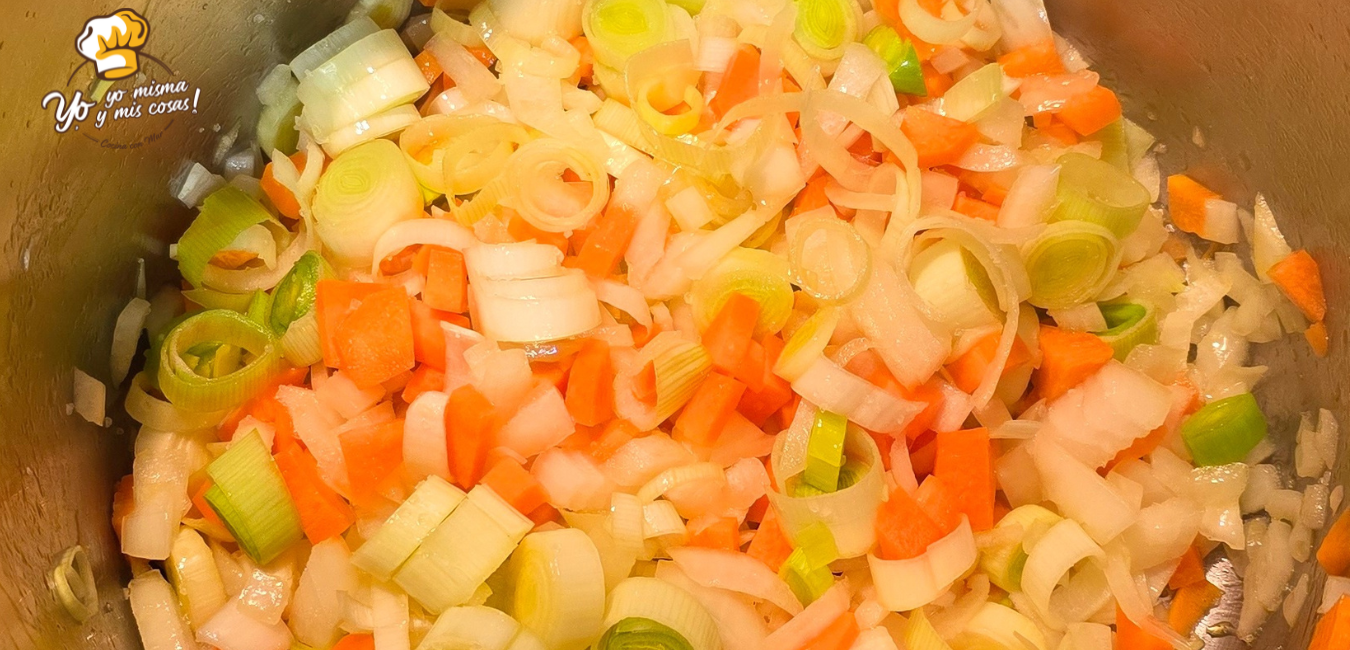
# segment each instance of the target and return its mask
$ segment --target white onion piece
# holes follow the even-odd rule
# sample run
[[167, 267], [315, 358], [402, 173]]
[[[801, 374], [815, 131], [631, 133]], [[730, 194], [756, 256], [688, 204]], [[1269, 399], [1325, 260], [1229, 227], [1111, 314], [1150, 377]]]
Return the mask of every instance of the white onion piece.
[[924, 408], [919, 404], [900, 399], [847, 371], [823, 356], [816, 360], [804, 374], [792, 383], [792, 388], [805, 399], [817, 404], [820, 408], [840, 414], [870, 430], [882, 433], [895, 433], [900, 431]]
[[1052, 39], [1053, 35], [1043, 0], [991, 0], [991, 4], [997, 17], [1003, 33], [1002, 44], [1009, 50], [1036, 44]]
[[105, 426], [106, 410], [106, 385], [76, 367], [73, 371], [73, 393], [72, 398], [74, 411], [87, 421], [101, 427]]
[[509, 448], [523, 457], [532, 457], [560, 443], [575, 432], [575, 424], [567, 408], [562, 395], [552, 383], [540, 381], [525, 398], [521, 406], [498, 432], [496, 442]]
[[1174, 648], [1182, 649], [1190, 647], [1186, 640], [1155, 617], [1153, 610], [1153, 602], [1142, 576], [1130, 574], [1130, 560], [1127, 553], [1118, 548], [1110, 548], [1107, 553], [1103, 568], [1119, 609], [1136, 625], [1155, 636], [1172, 644]]
[[[775, 454], [773, 458], [773, 466], [783, 479], [800, 473], [806, 469], [808, 445], [810, 432], [819, 409], [807, 399], [803, 398], [800, 402], [788, 427], [775, 440]], [[780, 443], [782, 448], [778, 450]]]
[[501, 84], [497, 77], [463, 46], [455, 41], [447, 34], [439, 34], [428, 41], [424, 49], [433, 56], [448, 78], [452, 79], [469, 104], [473, 104], [494, 98], [501, 90]]
[[634, 287], [608, 279], [592, 280], [592, 286], [599, 301], [619, 309], [631, 316], [636, 322], [644, 327], [652, 326], [651, 311], [642, 293]]
[[942, 365], [950, 350], [950, 338], [936, 332], [920, 312], [920, 300], [907, 281], [899, 278], [889, 264], [876, 264], [863, 293], [850, 307], [849, 312], [866, 337], [874, 342], [875, 348], [893, 375], [906, 386], [914, 386], [928, 379]]
[[838, 581], [823, 595], [808, 606], [804, 610], [777, 629], [765, 639], [762, 648], [802, 648], [827, 628], [831, 623], [848, 610], [850, 603], [849, 589], [846, 581]]
[[232, 599], [197, 631], [197, 639], [201, 642], [222, 650], [288, 650], [292, 641], [292, 636], [286, 625], [279, 621], [271, 624], [258, 621], [243, 610], [238, 599]]
[[158, 571], [152, 570], [142, 573], [131, 580], [128, 586], [128, 600], [139, 631], [140, 638], [146, 650], [196, 650], [198, 646], [187, 623], [180, 610], [178, 597], [174, 590]]
[[885, 494], [882, 462], [875, 442], [866, 432], [851, 426], [845, 436], [845, 453], [850, 457], [868, 465], [866, 473], [853, 485], [835, 492], [806, 497], [794, 498], [784, 493], [786, 480], [796, 473], [789, 474], [782, 460], [787, 454], [787, 436], [778, 436], [771, 459], [775, 485], [768, 498], [780, 518], [780, 523], [790, 538], [794, 538], [802, 531], [816, 523], [822, 523], [830, 529], [842, 558], [857, 557], [867, 553], [875, 541], [875, 517]]
[[1324, 585], [1323, 597], [1317, 609], [1317, 614], [1324, 614], [1330, 610], [1342, 597], [1350, 597], [1350, 577], [1328, 576]]
[[[112, 371], [113, 384], [118, 387], [128, 374], [141, 334], [151, 310], [151, 303], [139, 297], [130, 300], [117, 317], [113, 333], [110, 358], [110, 367]], [[97, 422], [102, 425], [102, 417]]]
[[1245, 543], [1240, 504], [1241, 496], [1246, 486], [1249, 470], [1242, 462], [1226, 465], [1195, 468], [1190, 472], [1192, 479], [1190, 494], [1203, 508], [1200, 524], [1200, 533], [1211, 540], [1223, 542], [1233, 549], [1242, 549]]
[[1017, 228], [1037, 225], [1044, 223], [1056, 202], [1059, 173], [1059, 165], [1031, 165], [1023, 168], [1009, 190], [1008, 194], [999, 210], [998, 225], [1004, 228]]
[[1055, 442], [1077, 460], [1094, 468], [1102, 466], [1135, 441], [1163, 424], [1172, 405], [1172, 396], [1168, 389], [1142, 373], [1113, 360], [1085, 381], [1050, 404], [1045, 420], [1044, 437]]
[[607, 507], [615, 487], [588, 456], [579, 452], [554, 448], [539, 455], [531, 468], [531, 473], [544, 488], [550, 499], [550, 503], [560, 508], [571, 510], [600, 510]]
[[1264, 282], [1269, 282], [1268, 269], [1291, 254], [1292, 250], [1279, 228], [1269, 202], [1263, 194], [1257, 193], [1253, 211], [1254, 217], [1252, 238], [1251, 236], [1253, 263], [1257, 276]]
[[1048, 310], [1049, 315], [1055, 320], [1056, 326], [1067, 331], [1080, 332], [1099, 332], [1107, 329], [1107, 324], [1098, 304], [1093, 302], [1089, 302], [1071, 308], [1056, 310]]
[[1057, 504], [1064, 515], [1078, 521], [1099, 544], [1109, 542], [1131, 525], [1139, 515], [1137, 506], [1133, 507], [1114, 490], [1107, 481], [1052, 440], [1043, 436], [1039, 436], [1030, 443], [1030, 452], [1034, 460], [1047, 498]]
[[933, 602], [976, 563], [979, 553], [968, 519], [962, 514], [961, 522], [953, 531], [929, 546], [923, 555], [905, 560], [883, 560], [873, 554], [867, 556], [879, 604], [892, 611], [910, 611]]
[[768, 602], [793, 615], [802, 612], [802, 606], [786, 583], [762, 562], [742, 553], [716, 549], [693, 547], [679, 547], [666, 550], [671, 557], [690, 579], [701, 586], [719, 588], [741, 593]]
[[1183, 498], [1175, 498], [1141, 508], [1138, 520], [1122, 534], [1121, 541], [1130, 551], [1133, 569], [1137, 571], [1145, 570], [1181, 556], [1193, 543], [1199, 531], [1202, 512], [1191, 500]]
[[1012, 147], [1000, 145], [998, 146], [975, 143], [952, 165], [959, 168], [977, 172], [997, 172], [1017, 167], [1023, 163], [1023, 156], [1018, 150]]
[[444, 412], [449, 398], [445, 392], [429, 391], [421, 394], [409, 405], [405, 414], [403, 444], [404, 459], [408, 476], [412, 481], [419, 481], [428, 476], [437, 476], [448, 481], [451, 477], [448, 460], [448, 451], [445, 430]]
[[603, 470], [608, 477], [617, 484], [625, 488], [636, 488], [643, 485], [665, 471], [674, 467], [691, 464], [697, 460], [689, 450], [662, 432], [656, 432], [649, 435], [633, 439], [617, 449], [604, 464]]
[[931, 209], [948, 210], [952, 207], [959, 190], [959, 180], [952, 176], [943, 173], [926, 170], [921, 174], [921, 200], [923, 209]]
[[435, 245], [462, 251], [479, 243], [470, 230], [453, 221], [442, 219], [412, 219], [397, 223], [384, 232], [375, 243], [371, 273], [379, 278], [380, 273], [380, 263], [390, 256], [412, 245]]
[[901, 21], [908, 30], [922, 41], [937, 45], [953, 44], [967, 34], [975, 24], [978, 17], [977, 13], [973, 12], [955, 20], [946, 20], [932, 15], [919, 4], [918, 0], [901, 0], [899, 4], [899, 13]]

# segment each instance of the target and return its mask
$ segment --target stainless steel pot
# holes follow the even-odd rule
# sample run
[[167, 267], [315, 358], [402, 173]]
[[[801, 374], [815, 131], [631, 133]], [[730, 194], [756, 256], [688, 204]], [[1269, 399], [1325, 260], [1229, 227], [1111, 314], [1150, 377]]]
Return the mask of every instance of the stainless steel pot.
[[[167, 194], [168, 181], [184, 160], [208, 160], [222, 131], [252, 124], [257, 111], [252, 90], [267, 67], [289, 58], [340, 23], [351, 0], [217, 0], [198, 2], [5, 0], [0, 37], [0, 144], [0, 226], [7, 235], [0, 242], [0, 414], [0, 648], [139, 648], [122, 587], [129, 576], [108, 524], [112, 487], [131, 467], [131, 427], [124, 419], [103, 430], [66, 413], [75, 366], [107, 380], [111, 322], [134, 288], [138, 258], [146, 258], [152, 283], [172, 278], [166, 247], [186, 226], [191, 214]], [[1075, 42], [1124, 98], [1127, 114], [1154, 132], [1166, 146], [1163, 171], [1189, 170], [1229, 197], [1248, 203], [1256, 190], [1267, 193], [1294, 244], [1310, 248], [1322, 264], [1330, 300], [1331, 357], [1319, 361], [1299, 342], [1261, 347], [1255, 356], [1273, 370], [1261, 389], [1286, 461], [1300, 411], [1328, 405], [1342, 416], [1350, 349], [1345, 308], [1350, 268], [1342, 250], [1350, 241], [1347, 144], [1350, 140], [1350, 4], [1337, 0], [1132, 0], [1047, 0], [1055, 28]], [[202, 90], [195, 112], [125, 121], [106, 133], [53, 130], [53, 109], [40, 106], [48, 92], [87, 89], [91, 71], [72, 45], [86, 19], [126, 7], [142, 13], [152, 27], [144, 51]], [[77, 542], [90, 550], [103, 611], [81, 626], [72, 622], [49, 594], [44, 575], [61, 550]], [[1305, 648], [1311, 627], [1306, 611], [1292, 630], [1272, 621], [1258, 643], [1259, 648]], [[135, 148], [108, 148], [97, 141], [111, 135]], [[1210, 648], [1243, 647], [1231, 638], [1211, 641]], [[1335, 480], [1344, 485], [1350, 473], [1342, 462]], [[1321, 580], [1314, 579], [1310, 606], [1318, 601]]]

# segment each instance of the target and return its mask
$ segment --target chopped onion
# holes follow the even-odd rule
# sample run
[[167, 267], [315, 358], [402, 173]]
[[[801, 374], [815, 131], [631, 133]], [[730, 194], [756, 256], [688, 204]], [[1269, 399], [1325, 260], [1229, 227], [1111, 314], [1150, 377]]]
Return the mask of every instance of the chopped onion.
[[74, 411], [87, 421], [101, 427], [105, 426], [106, 392], [106, 387], [103, 383], [80, 370], [76, 367], [73, 372], [73, 397]]
[[198, 646], [189, 627], [179, 610], [177, 597], [173, 589], [157, 570], [148, 570], [132, 579], [128, 586], [128, 600], [139, 631], [140, 638], [146, 650], [196, 650]]
[[955, 43], [968, 33], [975, 25], [978, 15], [974, 11], [954, 20], [948, 20], [934, 16], [921, 6], [917, 0], [900, 0], [898, 9], [901, 21], [906, 28], [919, 39], [926, 43], [941, 45]]
[[827, 358], [820, 357], [799, 377], [792, 382], [793, 390], [806, 399], [829, 411], [840, 414], [870, 430], [882, 433], [895, 433], [901, 431], [922, 408], [918, 404], [901, 399], [848, 372]]
[[741, 593], [774, 604], [788, 613], [794, 615], [802, 611], [802, 606], [784, 581], [763, 563], [745, 554], [717, 549], [693, 547], [668, 548], [670, 556], [689, 578], [701, 586], [719, 588]]
[[1114, 490], [1107, 481], [1048, 437], [1039, 436], [1031, 442], [1031, 451], [1048, 499], [1056, 503], [1065, 515], [1079, 521], [1097, 543], [1109, 542], [1131, 525], [1138, 516], [1138, 505], [1133, 507]]

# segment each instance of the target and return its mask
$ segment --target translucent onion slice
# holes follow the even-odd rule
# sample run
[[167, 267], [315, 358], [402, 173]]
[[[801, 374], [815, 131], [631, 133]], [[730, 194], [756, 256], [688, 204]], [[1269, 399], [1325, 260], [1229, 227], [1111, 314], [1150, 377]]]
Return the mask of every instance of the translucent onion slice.
[[905, 560], [884, 560], [871, 553], [867, 557], [879, 603], [889, 610], [898, 612], [915, 610], [934, 601], [975, 564], [979, 553], [968, 519], [963, 514], [959, 525], [950, 533], [930, 545], [923, 555]]
[[1092, 469], [1072, 456], [1047, 436], [1039, 436], [1031, 442], [1031, 452], [1047, 498], [1056, 504], [1063, 514], [1078, 521], [1097, 543], [1107, 543], [1133, 524], [1138, 514], [1140, 504], [1126, 501], [1109, 483]]
[[655, 578], [643, 577], [631, 577], [618, 584], [609, 594], [603, 626], [607, 631], [601, 642], [607, 650], [619, 650], [626, 645], [615, 645], [611, 630], [630, 619], [648, 619], [672, 630], [684, 639], [692, 650], [721, 650], [722, 646], [715, 621], [693, 596], [675, 586]]
[[523, 627], [533, 632], [549, 648], [560, 650], [581, 650], [600, 634], [605, 611], [605, 575], [596, 546], [584, 532], [572, 528], [538, 532], [527, 535], [513, 554], [507, 569], [509, 579], [513, 585], [510, 612]]
[[856, 427], [850, 427], [845, 437], [845, 452], [848, 457], [866, 465], [866, 471], [856, 483], [831, 493], [805, 497], [791, 497], [785, 491], [788, 474], [785, 463], [787, 436], [779, 436], [771, 456], [775, 485], [768, 495], [770, 502], [780, 517], [780, 522], [789, 537], [796, 538], [813, 525], [823, 523], [832, 534], [841, 557], [850, 558], [866, 554], [875, 541], [875, 521], [876, 513], [884, 497], [883, 463], [875, 443], [867, 433]]
[[910, 420], [923, 409], [920, 404], [900, 399], [847, 371], [826, 357], [818, 357], [802, 375], [792, 382], [793, 390], [821, 408], [846, 416], [849, 420], [878, 433], [895, 433], [903, 430]]
[[[67, 613], [78, 622], [84, 622], [98, 610], [98, 596], [93, 571], [86, 552], [82, 546], [76, 545], [65, 550], [58, 559], [48, 576], [49, 585]], [[223, 590], [219, 601], [224, 602]], [[208, 553], [207, 560], [211, 559]], [[200, 537], [195, 538], [200, 542]], [[214, 570], [214, 564], [210, 567]]]
[[671, 557], [691, 580], [705, 587], [718, 588], [745, 594], [755, 599], [770, 602], [793, 616], [802, 610], [802, 606], [788, 586], [766, 565], [745, 554], [726, 550], [694, 547], [680, 547], [667, 550]]
[[501, 121], [487, 115], [432, 115], [404, 130], [399, 139], [399, 145], [415, 175], [423, 186], [437, 192], [463, 196], [478, 191], [489, 181], [499, 175], [505, 167], [506, 161], [519, 145], [527, 141], [529, 136], [522, 126]]
[[951, 87], [942, 97], [942, 112], [948, 117], [965, 122], [974, 122], [995, 106], [997, 102], [1005, 96], [1002, 69], [998, 63], [991, 63], [964, 77]]
[[871, 273], [872, 259], [871, 250], [850, 224], [838, 219], [823, 216], [809, 218], [789, 224], [789, 260], [793, 273], [794, 282], [812, 297], [830, 304], [847, 302], [861, 292]]
[[180, 611], [177, 596], [173, 589], [157, 570], [149, 570], [138, 575], [128, 584], [128, 600], [139, 631], [140, 638], [146, 650], [195, 650], [198, 646], [189, 625]]
[[915, 36], [924, 42], [936, 45], [945, 45], [957, 42], [975, 26], [978, 16], [976, 12], [972, 12], [956, 19], [950, 20], [934, 16], [922, 7], [917, 0], [900, 0], [898, 8], [901, 22]]
[[[581, 150], [561, 140], [545, 138], [523, 144], [510, 159], [506, 173], [512, 190], [501, 202], [516, 210], [531, 225], [547, 232], [569, 232], [587, 227], [605, 206], [609, 198], [609, 176], [594, 158]], [[584, 190], [574, 183], [562, 181], [562, 174], [567, 171], [575, 173], [590, 190]], [[586, 195], [580, 199], [579, 191]]]
[[577, 336], [601, 325], [601, 316], [598, 298], [583, 272], [576, 269], [569, 269], [548, 277], [512, 280], [479, 280], [475, 286], [476, 323], [483, 333], [494, 340], [521, 343], [551, 341]]

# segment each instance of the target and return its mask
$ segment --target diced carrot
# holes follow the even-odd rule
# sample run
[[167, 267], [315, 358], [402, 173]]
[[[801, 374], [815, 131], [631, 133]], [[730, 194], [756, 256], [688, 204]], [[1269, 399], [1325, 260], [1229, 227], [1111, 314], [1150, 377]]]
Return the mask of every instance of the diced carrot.
[[559, 249], [565, 256], [569, 251], [569, 240], [561, 233], [548, 232], [538, 229], [518, 215], [512, 217], [508, 222], [508, 234], [517, 241], [526, 241], [533, 240], [539, 243], [553, 246]]
[[444, 72], [430, 49], [423, 51], [414, 57], [414, 61], [418, 66], [428, 84], [434, 84], [441, 76]]
[[1084, 332], [1073, 332], [1042, 324], [1039, 331], [1039, 345], [1042, 356], [1041, 363], [1034, 373], [1034, 382], [1042, 397], [1048, 401], [1053, 401], [1094, 374], [1113, 359], [1114, 352], [1110, 345], [1097, 336]]
[[1138, 626], [1125, 615], [1121, 610], [1117, 607], [1116, 623], [1115, 647], [1121, 650], [1169, 650], [1173, 647], [1169, 642], [1151, 634]]
[[770, 509], [770, 505], [766, 495], [761, 497], [755, 501], [747, 511], [746, 522], [761, 523]]
[[1004, 74], [1015, 77], [1025, 77], [1037, 74], [1056, 75], [1065, 73], [1065, 68], [1057, 50], [1054, 40], [1051, 38], [1013, 50], [999, 57], [998, 62], [1002, 66]]
[[426, 282], [421, 294], [423, 302], [433, 309], [463, 314], [468, 308], [468, 285], [467, 274], [463, 255], [457, 250], [435, 247], [423, 247], [429, 251]]
[[630, 328], [634, 341], [634, 346], [640, 348], [644, 346], [658, 334], [662, 331], [662, 327], [658, 324], [654, 323], [649, 327], [636, 323], [631, 323]]
[[914, 145], [917, 152], [919, 165], [926, 168], [954, 163], [979, 139], [979, 131], [974, 125], [952, 119], [924, 109], [911, 106], [906, 109], [901, 128], [904, 133]]
[[500, 419], [491, 403], [474, 386], [466, 385], [455, 390], [449, 397], [445, 412], [447, 444], [452, 471], [456, 484], [468, 490], [478, 483], [484, 469], [487, 453], [493, 446]]
[[557, 361], [549, 362], [536, 361], [531, 363], [531, 370], [536, 379], [546, 382], [556, 388], [565, 395], [567, 391], [569, 372], [576, 357], [565, 357]]
[[1080, 135], [1088, 137], [1122, 118], [1122, 107], [1115, 93], [1106, 87], [1097, 86], [1087, 92], [1076, 95], [1067, 100], [1056, 114], [1059, 119]]
[[[300, 206], [293, 193], [276, 179], [273, 170], [273, 163], [269, 162], [264, 168], [260, 181], [260, 187], [268, 199], [281, 215], [290, 219], [298, 219], [300, 215]], [[297, 169], [303, 169], [308, 155], [304, 152], [298, 152], [288, 157]]]
[[275, 455], [275, 460], [300, 517], [302, 528], [312, 545], [342, 533], [354, 523], [354, 513], [349, 504], [321, 479], [317, 462], [311, 454], [298, 446], [293, 446]]
[[791, 542], [779, 523], [776, 511], [771, 507], [765, 511], [764, 516], [749, 545], [746, 552], [749, 556], [757, 559], [776, 572], [788, 558], [793, 550]]
[[580, 86], [583, 82], [592, 78], [594, 61], [593, 52], [588, 39], [584, 36], [578, 36], [569, 42], [579, 53], [579, 64], [571, 79], [571, 85]]
[[933, 474], [936, 456], [936, 432], [928, 429], [910, 441], [909, 445], [911, 465], [917, 478], [921, 478]]
[[1043, 123], [1037, 126], [1037, 130], [1041, 135], [1050, 139], [1061, 146], [1068, 147], [1079, 143], [1080, 139], [1076, 131], [1060, 120], [1055, 119], [1051, 114], [1040, 114], [1045, 116]]
[[764, 352], [764, 361], [761, 373], [761, 387], [755, 391], [748, 387], [737, 406], [738, 412], [755, 425], [762, 428], [769, 418], [791, 400], [793, 393], [790, 384], [777, 375], [772, 370], [785, 345], [782, 339], [774, 335], [766, 335], [761, 345]]
[[481, 483], [489, 487], [522, 514], [528, 515], [548, 501], [548, 496], [541, 484], [514, 459], [504, 458], [496, 463], [482, 478]]
[[993, 479], [993, 460], [988, 431], [983, 428], [938, 433], [934, 473], [949, 490], [960, 511], [966, 514], [974, 531], [979, 532], [992, 528], [995, 491]]
[[401, 395], [404, 402], [410, 404], [423, 393], [443, 390], [445, 385], [445, 376], [443, 372], [427, 364], [423, 364], [414, 369], [412, 377], [404, 388]]
[[685, 543], [687, 546], [691, 546], [740, 552], [740, 542], [739, 521], [733, 517], [720, 517], [715, 519], [701, 529], [694, 531]]
[[742, 43], [730, 60], [717, 87], [708, 103], [708, 107], [719, 120], [733, 107], [759, 94], [760, 51], [752, 45]]
[[224, 528], [224, 523], [212, 507], [208, 503], [205, 497], [206, 493], [214, 483], [208, 479], [203, 481], [196, 491], [192, 495], [191, 502], [203, 518]]
[[852, 647], [860, 632], [856, 617], [852, 611], [844, 611], [835, 620], [818, 635], [805, 645], [803, 650], [848, 650]]
[[1171, 628], [1181, 634], [1188, 634], [1214, 605], [1223, 594], [1222, 590], [1206, 581], [1181, 588], [1175, 592], [1169, 609], [1168, 622]]
[[960, 518], [963, 513], [962, 506], [947, 480], [937, 475], [935, 466], [935, 473], [925, 478], [914, 495], [921, 509], [933, 520], [944, 535], [955, 529], [959, 524]]
[[1350, 647], [1350, 597], [1343, 595], [1319, 621], [1307, 650], [1342, 650]]
[[1183, 173], [1167, 177], [1167, 191], [1168, 207], [1174, 225], [1181, 230], [1203, 236], [1207, 210], [1206, 204], [1209, 199], [1219, 198], [1219, 194], [1215, 193]]
[[909, 401], [926, 403], [925, 408], [913, 418], [903, 431], [904, 437], [909, 440], [914, 440], [928, 429], [941, 411], [944, 395], [940, 387], [941, 380], [934, 378], [912, 389], [906, 387], [896, 380], [878, 353], [872, 350], [865, 350], [852, 358], [846, 365], [846, 370], [858, 376], [896, 396]]
[[957, 175], [961, 183], [980, 195], [981, 200], [998, 206], [1002, 205], [1010, 190], [1013, 177], [1001, 172], [974, 172], [966, 170], [957, 170]]
[[413, 368], [415, 364], [414, 340], [411, 316], [411, 302], [403, 286], [394, 286], [370, 295], [340, 323], [335, 336], [343, 369], [354, 382], [365, 387], [379, 384]]
[[1309, 326], [1304, 333], [1305, 338], [1314, 352], [1319, 357], [1326, 357], [1328, 353], [1329, 341], [1327, 329], [1323, 321], [1318, 321]]
[[1350, 508], [1346, 508], [1328, 530], [1317, 551], [1317, 558], [1319, 563], [1329, 575], [1340, 576], [1346, 576], [1350, 571]]
[[672, 432], [672, 438], [699, 446], [709, 446], [714, 443], [733, 414], [745, 390], [744, 384], [718, 372], [712, 372], [702, 382], [676, 419]]
[[403, 420], [395, 420], [381, 424], [347, 431], [340, 434], [339, 440], [347, 466], [353, 501], [366, 501], [379, 495], [391, 477], [397, 479], [397, 471], [403, 460], [402, 448]]
[[[919, 52], [919, 57], [922, 61], [921, 68], [925, 84], [926, 96], [933, 98], [940, 98], [955, 85], [955, 81], [951, 75], [940, 72], [929, 62], [925, 58], [923, 51], [920, 47], [919, 42], [915, 41], [915, 45]], [[927, 58], [931, 58], [930, 54]]]
[[1327, 307], [1320, 270], [1317, 263], [1306, 250], [1299, 249], [1272, 266], [1267, 272], [1270, 278], [1306, 317], [1313, 322], [1320, 322], [1325, 319]]
[[490, 49], [484, 46], [465, 48], [486, 67], [490, 68], [496, 63], [497, 59]]
[[445, 334], [441, 324], [446, 322], [467, 328], [470, 324], [467, 318], [459, 314], [433, 309], [421, 301], [413, 300], [410, 304], [414, 358], [418, 362], [443, 371], [446, 366], [446, 356], [447, 352]]
[[634, 377], [633, 390], [634, 396], [646, 404], [654, 404], [657, 396], [656, 389], [656, 380], [654, 363], [649, 363], [642, 367]]
[[583, 345], [581, 350], [576, 356], [571, 368], [565, 398], [566, 407], [576, 422], [588, 426], [599, 425], [613, 417], [613, 390], [614, 374], [610, 357], [610, 346], [604, 341], [589, 339]]
[[999, 206], [969, 196], [961, 191], [957, 196], [952, 210], [963, 215], [996, 223], [1000, 212]]
[[385, 285], [334, 280], [320, 280], [316, 286], [315, 312], [325, 365], [331, 368], [342, 368], [342, 361], [337, 339], [337, 333], [341, 324], [351, 312], [356, 304], [373, 294], [387, 288]]
[[120, 540], [122, 536], [123, 524], [126, 517], [133, 509], [135, 505], [132, 474], [127, 474], [120, 479], [115, 488], [112, 503], [111, 519], [114, 530]]
[[740, 293], [733, 293], [722, 306], [702, 336], [702, 343], [707, 350], [712, 362], [713, 368], [727, 374], [734, 374], [747, 354], [760, 313], [760, 306], [758, 302]]
[[745, 354], [733, 370], [732, 376], [747, 386], [747, 393], [761, 390], [764, 386], [765, 349], [758, 341], [750, 340]]
[[631, 206], [612, 202], [597, 220], [591, 233], [586, 238], [576, 258], [575, 268], [580, 268], [593, 278], [603, 278], [615, 272], [619, 262], [624, 256], [638, 223], [638, 218]]
[[[945, 367], [951, 376], [955, 385], [964, 392], [973, 393], [977, 389], [994, 358], [1001, 339], [1001, 332], [993, 332], [982, 339], [975, 345]], [[1030, 351], [1020, 337], [1015, 337], [1007, 361], [1004, 366], [1004, 373], [1020, 367], [1030, 361]]]
[[406, 272], [414, 267], [416, 260], [424, 247], [420, 245], [412, 245], [388, 256], [379, 262], [380, 272], [386, 276], [391, 276]]
[[641, 433], [634, 425], [625, 420], [616, 418], [606, 423], [599, 435], [592, 443], [588, 451], [593, 458], [599, 462], [605, 462], [622, 446], [635, 438], [640, 437]]
[[812, 177], [807, 183], [805, 187], [796, 197], [793, 202], [792, 217], [800, 214], [831, 205], [825, 191], [830, 179], [829, 175], [822, 172]]
[[362, 634], [350, 634], [344, 637], [333, 646], [332, 650], [375, 650], [374, 636], [371, 634], [360, 633]]
[[876, 526], [879, 557], [889, 560], [899, 560], [912, 558], [923, 554], [932, 543], [943, 537], [945, 533], [927, 512], [921, 506], [914, 496], [898, 487], [891, 491], [889, 498], [881, 506], [878, 512]]
[[1167, 586], [1175, 590], [1207, 581], [1203, 563], [1198, 550], [1194, 547], [1190, 547], [1182, 557], [1180, 563], [1169, 579]]
[[278, 451], [294, 443], [295, 436], [293, 422], [289, 410], [276, 399], [277, 389], [283, 385], [303, 385], [308, 375], [308, 368], [293, 368], [284, 371], [270, 381], [266, 387], [230, 414], [217, 428], [218, 434], [222, 441], [229, 441], [237, 429], [239, 422], [245, 417], [251, 416], [258, 420], [272, 424], [275, 430], [274, 447]]

